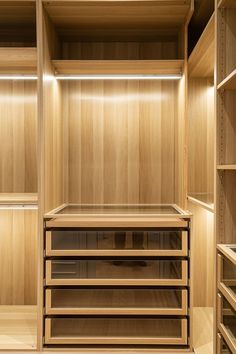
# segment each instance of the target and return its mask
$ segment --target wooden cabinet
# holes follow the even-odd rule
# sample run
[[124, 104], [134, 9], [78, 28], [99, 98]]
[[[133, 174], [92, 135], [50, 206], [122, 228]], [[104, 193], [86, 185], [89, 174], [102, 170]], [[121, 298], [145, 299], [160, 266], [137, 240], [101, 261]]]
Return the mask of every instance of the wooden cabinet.
[[[44, 318], [45, 326], [45, 346], [56, 345], [81, 345], [85, 344], [108, 345], [163, 345], [167, 347], [178, 345], [189, 346], [189, 300], [190, 296], [189, 283], [189, 242], [190, 234], [188, 221], [185, 227], [148, 228], [148, 224], [143, 228], [128, 229], [113, 227], [96, 229], [91, 218], [91, 228], [68, 227], [67, 217], [60, 220], [60, 227], [50, 227], [52, 221], [46, 221], [45, 238], [45, 285], [44, 289], [45, 303], [45, 314]], [[81, 215], [77, 217], [79, 224], [82, 220]], [[116, 219], [112, 218], [115, 226]]]

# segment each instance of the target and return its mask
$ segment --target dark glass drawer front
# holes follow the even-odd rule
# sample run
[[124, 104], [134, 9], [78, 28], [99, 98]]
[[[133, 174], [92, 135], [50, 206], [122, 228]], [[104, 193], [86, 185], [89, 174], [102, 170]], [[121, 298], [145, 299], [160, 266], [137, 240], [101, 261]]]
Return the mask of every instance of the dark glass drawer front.
[[47, 318], [45, 326], [45, 340], [46, 344], [169, 344], [187, 344], [187, 319], [178, 319], [174, 318], [168, 319], [144, 318], [117, 318], [113, 317], [105, 318], [101, 317], [97, 318], [93, 318]]
[[188, 234], [187, 231], [169, 231], [165, 230], [153, 231], [96, 231], [68, 231], [55, 230], [46, 232], [46, 249], [47, 255], [73, 254], [79, 254], [84, 252], [82, 251], [90, 251], [89, 255], [93, 251], [106, 251], [117, 252], [121, 251], [126, 253], [132, 251], [160, 251], [166, 254], [171, 253], [169, 254], [183, 255], [187, 255], [188, 248], [187, 243]]
[[71, 315], [92, 313], [95, 314], [128, 314], [132, 313], [136, 314], [140, 314], [187, 315], [187, 290], [173, 289], [141, 288], [96, 288], [92, 289], [46, 289], [46, 310], [47, 314], [67, 314]]
[[125, 280], [132, 280], [136, 281], [141, 280], [153, 280], [166, 281], [170, 282], [169, 286], [176, 281], [186, 281], [187, 273], [187, 261], [175, 260], [148, 260], [136, 259], [125, 260], [121, 259], [113, 260], [106, 259], [92, 260], [46, 260], [46, 279], [49, 286], [52, 279], [52, 285], [54, 280], [64, 280], [66, 285], [66, 280], [72, 280], [68, 284], [74, 285], [73, 280], [87, 280], [91, 279], [96, 280], [101, 280], [103, 279], [115, 281], [116, 279]]

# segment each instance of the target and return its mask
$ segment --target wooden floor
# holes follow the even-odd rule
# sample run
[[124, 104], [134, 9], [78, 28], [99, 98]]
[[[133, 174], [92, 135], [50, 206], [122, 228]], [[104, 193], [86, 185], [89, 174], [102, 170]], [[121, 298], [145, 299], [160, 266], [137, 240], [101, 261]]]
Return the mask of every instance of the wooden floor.
[[195, 307], [193, 310], [193, 340], [194, 352], [197, 354], [213, 354], [213, 308], [209, 308]]
[[18, 349], [24, 351], [28, 351], [36, 349], [37, 310], [37, 306], [0, 306], [0, 350], [14, 350]]
[[[16, 349], [20, 349], [22, 353], [32, 351], [36, 349], [36, 306], [0, 306], [0, 352], [4, 354], [4, 350], [9, 351], [14, 354]], [[193, 319], [194, 332], [193, 341], [195, 354], [213, 354], [213, 308], [200, 308], [194, 308]], [[103, 352], [107, 354], [118, 353], [118, 351], [103, 350], [101, 351], [80, 351], [79, 354], [99, 354]], [[133, 350], [119, 352], [123, 354], [133, 354], [137, 353], [142, 354], [147, 353], [147, 351], [133, 351]], [[62, 354], [69, 353], [69, 352], [57, 352]], [[53, 352], [47, 352], [51, 354]]]

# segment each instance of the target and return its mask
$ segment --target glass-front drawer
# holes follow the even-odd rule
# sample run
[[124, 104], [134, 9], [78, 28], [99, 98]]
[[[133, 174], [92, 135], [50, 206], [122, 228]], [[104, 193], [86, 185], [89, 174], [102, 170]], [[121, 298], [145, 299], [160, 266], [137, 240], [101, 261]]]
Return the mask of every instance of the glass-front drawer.
[[188, 282], [188, 260], [176, 260], [136, 259], [118, 259], [89, 259], [79, 260], [75, 259], [53, 260], [46, 260], [46, 284], [49, 285], [156, 285], [179, 286], [187, 286]]
[[113, 314], [128, 315], [132, 314], [141, 315], [187, 315], [188, 309], [188, 293], [186, 289], [170, 289], [148, 288], [132, 288], [121, 287], [117, 288], [83, 288], [67, 289], [63, 288], [59, 289], [46, 289], [46, 314], [51, 315], [62, 314], [60, 315], [97, 314]]
[[120, 231], [116, 230], [110, 231], [89, 231], [67, 230], [56, 230], [46, 231], [46, 256], [94, 256], [98, 255], [117, 256], [123, 255], [126, 256], [136, 255], [149, 256], [188, 256], [188, 232], [180, 230], [171, 230], [141, 231]]
[[223, 255], [219, 254], [218, 255], [218, 288], [233, 308], [236, 310], [236, 265]]
[[143, 317], [142, 318], [134, 317], [123, 318], [121, 317], [102, 317], [96, 318], [92, 317], [62, 318], [59, 317], [55, 318], [45, 318], [45, 344], [101, 344], [105, 345], [114, 344], [131, 344], [135, 345], [142, 344], [150, 344], [173, 345], [178, 344], [183, 345], [187, 345], [187, 319], [169, 318], [164, 319]]
[[229, 303], [224, 297], [223, 295], [219, 294], [217, 296], [217, 309], [218, 315], [217, 320], [218, 328], [224, 340], [228, 347], [232, 352], [232, 353], [236, 353], [236, 314], [235, 312]]

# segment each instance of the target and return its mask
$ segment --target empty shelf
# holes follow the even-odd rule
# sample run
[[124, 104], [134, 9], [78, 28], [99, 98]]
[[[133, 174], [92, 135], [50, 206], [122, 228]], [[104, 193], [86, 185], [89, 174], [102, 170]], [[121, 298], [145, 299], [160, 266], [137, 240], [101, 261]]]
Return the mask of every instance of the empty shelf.
[[53, 64], [57, 75], [138, 75], [179, 75], [182, 73], [183, 65], [183, 60], [53, 60]]
[[214, 77], [214, 66], [215, 36], [215, 27], [214, 29], [215, 21], [215, 15], [213, 14], [201, 36], [190, 56], [188, 62], [188, 71], [190, 77]]
[[236, 90], [236, 69], [226, 77], [217, 87], [218, 90], [223, 89], [228, 90], [226, 89], [231, 90]]
[[217, 165], [217, 169], [220, 170], [236, 170], [236, 165], [234, 164], [228, 164], [226, 165]]

